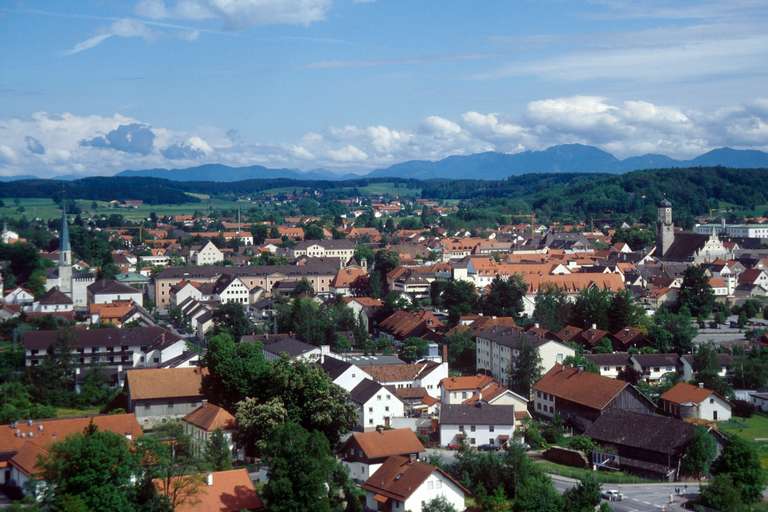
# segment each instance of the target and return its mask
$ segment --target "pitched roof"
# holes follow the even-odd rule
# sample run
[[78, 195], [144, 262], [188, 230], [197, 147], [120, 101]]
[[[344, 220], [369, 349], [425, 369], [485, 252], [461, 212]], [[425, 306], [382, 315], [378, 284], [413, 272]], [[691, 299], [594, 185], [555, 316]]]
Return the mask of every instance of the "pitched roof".
[[320, 365], [323, 370], [327, 373], [331, 380], [334, 380], [343, 374], [346, 370], [352, 366], [350, 362], [343, 361], [334, 357], [325, 357], [323, 361]]
[[412, 381], [425, 376], [440, 365], [432, 361], [426, 362], [407, 364], [389, 364], [364, 366], [363, 368], [371, 377], [379, 382], [384, 383]]
[[384, 429], [367, 432], [354, 432], [346, 444], [355, 443], [361, 449], [367, 459], [372, 459], [382, 458], [396, 455], [404, 455], [424, 452], [425, 448], [414, 432], [408, 428], [402, 428], [398, 429]]
[[[179, 504], [174, 508], [175, 512], [238, 512], [244, 510], [260, 510], [264, 508], [264, 504], [258, 495], [245, 467], [226, 471], [219, 471], [211, 473], [212, 485], [207, 484], [205, 475], [201, 475], [204, 481], [193, 498]], [[154, 479], [153, 483], [160, 494], [164, 494], [165, 484], [165, 479]]]
[[233, 415], [221, 407], [208, 402], [205, 403], [182, 418], [186, 422], [198, 427], [208, 432], [219, 429], [224, 430], [233, 430], [235, 427], [235, 419]]
[[585, 358], [599, 366], [617, 366], [621, 365], [623, 366], [628, 364], [630, 359], [630, 354], [626, 352], [616, 352], [612, 353], [607, 353], [585, 354]]
[[435, 471], [439, 472], [446, 478], [452, 481], [456, 486], [467, 494], [469, 493], [462, 486], [446, 473], [434, 466], [418, 461], [411, 461], [408, 457], [396, 456], [391, 456], [382, 465], [362, 486], [367, 491], [400, 501], [406, 501]]
[[[72, 329], [72, 348], [80, 348], [99, 346], [111, 347], [124, 346], [152, 346], [165, 347], [181, 339], [170, 331], [158, 326], [138, 327], [128, 329], [111, 328], [89, 329]], [[56, 330], [26, 331], [22, 336], [22, 343], [25, 349], [31, 349], [46, 350], [58, 340], [60, 331]]]
[[60, 291], [58, 287], [53, 287], [41, 296], [37, 301], [42, 305], [48, 305], [73, 304], [72, 299], [64, 293]]
[[440, 412], [440, 424], [465, 425], [471, 424], [480, 425], [513, 425], [515, 422], [515, 409], [513, 405], [490, 405], [482, 401], [478, 401], [471, 405], [465, 404], [442, 404]]
[[101, 279], [96, 281], [87, 287], [88, 292], [94, 294], [135, 294], [140, 293], [140, 291], [130, 286], [111, 279]]
[[670, 454], [676, 453], [692, 439], [695, 431], [695, 427], [681, 420], [670, 417], [624, 410], [620, 409], [611, 409], [603, 413], [586, 429], [585, 434], [598, 442], [632, 447], [659, 453]]
[[202, 378], [208, 371], [204, 368], [160, 368], [128, 370], [126, 380], [131, 400], [140, 400], [197, 397], [203, 398], [202, 385]]
[[337, 288], [349, 287], [359, 279], [367, 275], [367, 270], [359, 267], [346, 267], [339, 270], [331, 283], [332, 287]]
[[476, 375], [474, 376], [447, 377], [441, 380], [440, 384], [444, 389], [449, 391], [454, 390], [478, 390], [494, 381], [493, 377], [486, 375]]
[[264, 344], [263, 350], [272, 354], [279, 355], [285, 354], [292, 358], [318, 349], [318, 347], [299, 340], [292, 337], [287, 337], [282, 339]]
[[680, 356], [675, 353], [661, 353], [639, 354], [640, 353], [631, 355], [633, 360], [637, 362], [642, 367], [652, 367], [677, 366], [680, 360]]
[[402, 339], [411, 336], [418, 336], [431, 329], [442, 327], [443, 323], [430, 311], [426, 311], [410, 312], [402, 310], [398, 310], [378, 324], [379, 328], [390, 333], [396, 337]]
[[565, 400], [599, 410], [604, 408], [623, 390], [630, 385], [626, 382], [606, 377], [573, 367], [556, 364], [533, 386], [535, 390], [544, 392]]
[[363, 405], [369, 401], [383, 386], [379, 383], [370, 379], [365, 378], [349, 392], [349, 399], [360, 405]]
[[699, 403], [705, 400], [715, 392], [712, 390], [682, 382], [677, 384], [661, 395], [660, 399], [673, 403], [679, 404], [694, 403]]

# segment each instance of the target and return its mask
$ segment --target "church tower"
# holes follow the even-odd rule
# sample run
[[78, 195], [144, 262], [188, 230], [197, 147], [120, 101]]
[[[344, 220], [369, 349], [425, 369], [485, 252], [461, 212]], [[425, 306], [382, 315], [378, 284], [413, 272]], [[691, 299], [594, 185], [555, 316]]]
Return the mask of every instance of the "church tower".
[[58, 275], [58, 285], [60, 291], [72, 298], [73, 281], [72, 268], [72, 253], [70, 244], [67, 215], [63, 212], [62, 217], [62, 223], [60, 233]]
[[659, 258], [663, 258], [674, 241], [674, 225], [672, 219], [672, 205], [665, 197], [659, 204], [657, 208], [656, 244], [656, 249], [655, 256]]

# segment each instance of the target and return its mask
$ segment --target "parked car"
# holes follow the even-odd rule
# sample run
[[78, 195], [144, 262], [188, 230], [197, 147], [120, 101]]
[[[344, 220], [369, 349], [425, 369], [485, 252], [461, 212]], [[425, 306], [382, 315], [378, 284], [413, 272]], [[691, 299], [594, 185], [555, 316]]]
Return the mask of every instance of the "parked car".
[[603, 490], [601, 494], [602, 498], [606, 500], [611, 502], [616, 501], [623, 501], [623, 494], [615, 489], [606, 489], [608, 490]]
[[500, 446], [493, 444], [485, 444], [478, 446], [478, 450], [481, 451], [498, 451], [500, 448]]

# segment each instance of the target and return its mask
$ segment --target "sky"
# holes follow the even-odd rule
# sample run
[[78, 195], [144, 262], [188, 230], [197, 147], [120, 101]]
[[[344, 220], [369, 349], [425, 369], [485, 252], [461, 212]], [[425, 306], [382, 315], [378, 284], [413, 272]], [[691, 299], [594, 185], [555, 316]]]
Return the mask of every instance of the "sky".
[[653, 152], [686, 159], [718, 147], [768, 149], [768, 0], [645, 0], [641, 2], [618, 0], [86, 0], [60, 1], [0, 0], [0, 175], [107, 175], [126, 169], [187, 167], [207, 163], [361, 172], [403, 161], [491, 151], [512, 153], [574, 142], [595, 145], [621, 158]]

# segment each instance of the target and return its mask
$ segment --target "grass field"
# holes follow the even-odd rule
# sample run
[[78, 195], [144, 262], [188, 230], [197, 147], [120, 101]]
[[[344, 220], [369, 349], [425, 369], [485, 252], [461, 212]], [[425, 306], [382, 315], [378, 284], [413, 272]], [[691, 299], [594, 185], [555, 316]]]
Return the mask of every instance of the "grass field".
[[99, 414], [100, 410], [100, 407], [93, 407], [84, 409], [72, 408], [60, 407], [56, 409], [56, 415], [58, 418], [86, 416]]
[[398, 195], [402, 197], [411, 197], [418, 196], [422, 193], [420, 188], [407, 188], [403, 185], [396, 187], [396, 184], [391, 182], [384, 182], [380, 183], [372, 183], [359, 189], [362, 193], [370, 195]]
[[[110, 207], [109, 203], [102, 201], [96, 201], [96, 209], [92, 208], [94, 201], [86, 200], [77, 200], [76, 202], [83, 212], [99, 215], [119, 214], [130, 220], [136, 220], [148, 217], [151, 212], [155, 212], [158, 216], [184, 214], [190, 214], [197, 210], [204, 212], [210, 210], [235, 209], [239, 206], [246, 208], [250, 203], [240, 201], [217, 199], [218, 198], [209, 199], [208, 196], [198, 195], [203, 201], [175, 204], [143, 205], [137, 208], [118, 208]], [[0, 208], [0, 216], [17, 217], [24, 215], [28, 218], [40, 218], [44, 219], [57, 218], [61, 215], [61, 211], [54, 201], [48, 198], [3, 198], [4, 206]]]
[[722, 432], [738, 435], [756, 444], [760, 455], [760, 458], [763, 468], [768, 469], [768, 416], [763, 414], [756, 414], [749, 418], [733, 418], [726, 422], [721, 422], [718, 426]]
[[579, 479], [588, 475], [593, 476], [600, 484], [622, 484], [647, 483], [653, 481], [620, 472], [595, 471], [558, 464], [550, 461], [538, 459], [534, 461], [544, 472], [558, 475], [570, 478]]

